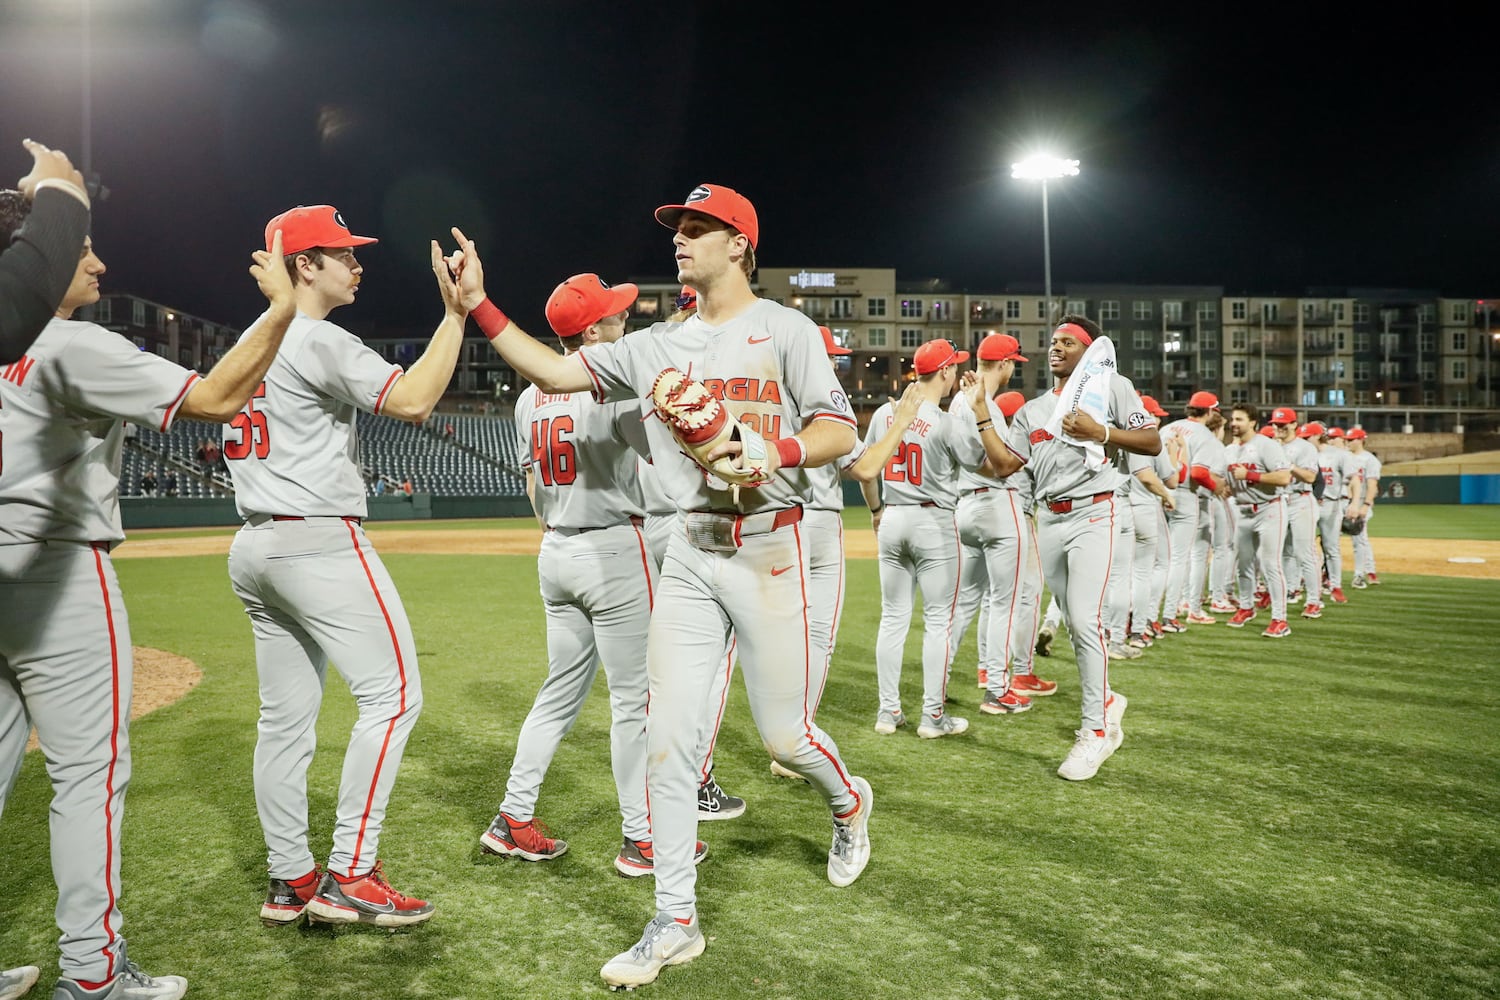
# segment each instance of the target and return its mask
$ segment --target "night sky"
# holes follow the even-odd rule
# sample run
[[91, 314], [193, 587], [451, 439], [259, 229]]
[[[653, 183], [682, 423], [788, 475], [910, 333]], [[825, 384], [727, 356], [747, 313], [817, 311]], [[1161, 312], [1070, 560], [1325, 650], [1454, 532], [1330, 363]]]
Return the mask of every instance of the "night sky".
[[[1231, 16], [1199, 4], [1179, 19], [1116, 4], [1095, 15], [1079, 4], [989, 6], [914, 4], [888, 22], [869, 4], [590, 3], [190, 2], [183, 0], [93, 0], [90, 37], [92, 165], [111, 192], [94, 217], [106, 291], [134, 293], [213, 320], [245, 325], [261, 302], [243, 271], [269, 217], [297, 203], [338, 205], [354, 230], [383, 240], [360, 255], [366, 270], [360, 301], [334, 317], [359, 332], [435, 325], [441, 308], [427, 264], [427, 241], [456, 221], [478, 239], [493, 297], [533, 333], [545, 331], [541, 305], [558, 280], [591, 269], [611, 280], [672, 277], [669, 237], [650, 214], [704, 180], [735, 186], [758, 205], [763, 266], [896, 267], [900, 279], [944, 278], [971, 292], [1043, 284], [1040, 191], [1009, 176], [1009, 164], [1040, 144], [1082, 161], [1081, 175], [1050, 186], [1053, 287], [1099, 282], [1223, 284], [1230, 293], [1296, 295], [1311, 286], [1416, 287], [1456, 296], [1500, 295], [1492, 249], [1500, 174], [1493, 49], [1474, 28], [1425, 10], [1396, 23], [1258, 5]], [[81, 0], [4, 0], [0, 19], [0, 177], [12, 183], [28, 163], [18, 143], [27, 135], [83, 156]]]

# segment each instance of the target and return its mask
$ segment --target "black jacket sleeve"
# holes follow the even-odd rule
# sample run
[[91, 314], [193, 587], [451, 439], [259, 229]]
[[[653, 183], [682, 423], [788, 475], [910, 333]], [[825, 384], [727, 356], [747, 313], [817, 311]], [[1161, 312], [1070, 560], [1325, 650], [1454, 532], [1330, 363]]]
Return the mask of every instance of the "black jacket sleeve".
[[69, 193], [44, 187], [38, 191], [31, 212], [9, 247], [0, 256], [0, 365], [20, 359], [53, 316], [73, 277], [90, 223], [89, 209]]

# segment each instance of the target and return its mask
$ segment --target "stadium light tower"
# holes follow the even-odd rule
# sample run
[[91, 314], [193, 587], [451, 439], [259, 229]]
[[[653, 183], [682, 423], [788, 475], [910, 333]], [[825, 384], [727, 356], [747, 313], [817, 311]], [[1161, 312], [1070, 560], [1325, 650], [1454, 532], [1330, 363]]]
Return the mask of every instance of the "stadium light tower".
[[1048, 205], [1048, 181], [1079, 174], [1079, 161], [1075, 159], [1065, 159], [1045, 154], [1040, 154], [1012, 164], [1011, 178], [1015, 179], [1036, 180], [1041, 182], [1044, 247], [1044, 293], [1047, 306], [1047, 319], [1051, 324], [1053, 308], [1051, 289], [1050, 237]]

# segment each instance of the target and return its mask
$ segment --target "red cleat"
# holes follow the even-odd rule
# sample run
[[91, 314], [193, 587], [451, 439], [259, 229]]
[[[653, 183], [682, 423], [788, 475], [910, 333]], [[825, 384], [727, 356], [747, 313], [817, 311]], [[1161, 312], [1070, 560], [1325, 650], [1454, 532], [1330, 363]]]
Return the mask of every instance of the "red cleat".
[[1227, 623], [1228, 626], [1237, 628], [1242, 627], [1256, 616], [1254, 609], [1241, 609], [1232, 616]]

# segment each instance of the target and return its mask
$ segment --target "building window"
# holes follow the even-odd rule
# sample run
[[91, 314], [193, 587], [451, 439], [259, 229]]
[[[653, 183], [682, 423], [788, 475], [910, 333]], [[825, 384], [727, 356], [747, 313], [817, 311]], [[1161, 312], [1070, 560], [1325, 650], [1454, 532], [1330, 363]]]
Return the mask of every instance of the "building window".
[[1327, 391], [1326, 396], [1327, 404], [1333, 406], [1341, 406], [1345, 405], [1345, 390], [1339, 389], [1332, 389]]
[[1316, 390], [1304, 390], [1301, 400], [1301, 405], [1308, 407], [1316, 405], [1317, 401], [1317, 394]]
[[1450, 309], [1450, 321], [1463, 323], [1469, 321], [1469, 303], [1460, 301], [1452, 303]]
[[1436, 306], [1432, 303], [1423, 303], [1418, 308], [1418, 313], [1419, 321], [1425, 323], [1436, 323]]
[[1303, 319], [1308, 320], [1314, 319], [1317, 316], [1316, 303], [1304, 301], [1302, 305]]
[[1379, 373], [1383, 379], [1392, 379], [1400, 376], [1400, 362], [1381, 362], [1379, 366]]
[[1006, 301], [1005, 310], [1005, 319], [1016, 320], [1021, 319], [1021, 304], [1019, 300], [1011, 299]]
[[1153, 310], [1152, 303], [1148, 301], [1137, 300], [1132, 303], [1132, 314], [1134, 319], [1139, 320], [1150, 319], [1153, 315]]
[[1246, 379], [1247, 375], [1247, 362], [1242, 359], [1235, 359], [1231, 361], [1231, 379], [1238, 381], [1242, 381]]
[[1467, 333], [1463, 330], [1454, 330], [1451, 334], [1451, 351], [1461, 353], [1467, 351]]
[[1049, 319], [1048, 314], [1048, 302], [1044, 299], [1038, 299], [1037, 302], [1036, 318], [1041, 321], [1046, 321]]
[[1202, 380], [1208, 383], [1213, 383], [1217, 381], [1218, 377], [1218, 362], [1215, 360], [1204, 360], [1200, 366]]
[[[1044, 330], [1039, 332], [1038, 337], [1038, 350], [1044, 352], [1050, 349], [1051, 332]], [[1015, 336], [1016, 332], [1012, 331], [1011, 335]]]
[[1216, 351], [1220, 349], [1220, 336], [1217, 328], [1206, 328], [1201, 331], [1200, 345], [1200, 349]]
[[1119, 301], [1109, 300], [1100, 301], [1099, 319], [1102, 321], [1107, 320], [1117, 320], [1120, 314], [1119, 305]]
[[1358, 331], [1355, 335], [1354, 349], [1356, 353], [1363, 353], [1370, 351], [1371, 339], [1371, 334], [1367, 331]]
[[1330, 369], [1336, 380], [1344, 380], [1346, 373], [1346, 365], [1344, 361], [1336, 360], [1331, 363]]
[[1148, 359], [1136, 359], [1133, 364], [1132, 378], [1137, 383], [1142, 383], [1151, 379], [1155, 373], [1155, 366], [1153, 361]]
[[923, 304], [921, 299], [904, 299], [901, 301], [900, 314], [902, 318], [921, 318], [923, 315]]
[[1466, 359], [1459, 358], [1450, 360], [1450, 381], [1457, 382], [1467, 382], [1467, 363]]
[[1234, 388], [1230, 390], [1230, 399], [1231, 405], [1243, 404], [1248, 402], [1249, 396], [1249, 391], [1245, 388]]
[[904, 349], [914, 349], [923, 343], [922, 334], [922, 330], [914, 328], [902, 328], [899, 333], [899, 339], [900, 347]]
[[1218, 316], [1217, 302], [1211, 301], [1201, 301], [1196, 304], [1196, 315], [1199, 320], [1216, 320]]
[[1345, 352], [1347, 348], [1347, 332], [1343, 329], [1336, 329], [1334, 338], [1336, 350], [1341, 353]]
[[1279, 319], [1279, 302], [1263, 302], [1261, 305], [1261, 316], [1264, 321], [1275, 321]]
[[1355, 323], [1368, 323], [1370, 320], [1370, 307], [1369, 303], [1361, 302], [1357, 302], [1353, 304], [1352, 316]]
[[839, 319], [852, 319], [854, 316], [853, 304], [852, 299], [846, 298], [834, 298], [830, 304], [829, 314], [830, 318]]
[[1182, 319], [1183, 305], [1182, 301], [1162, 301], [1162, 308], [1163, 318], [1168, 321], [1179, 321]]
[[887, 303], [884, 297], [866, 299], [866, 313], [868, 317], [874, 318], [885, 317], [887, 314]]
[[1137, 329], [1132, 332], [1132, 345], [1134, 349], [1140, 351], [1151, 350], [1154, 345], [1154, 338], [1153, 331]]
[[1230, 318], [1233, 320], [1245, 320], [1247, 317], [1247, 303], [1243, 300], [1235, 300], [1230, 303], [1231, 309]]
[[887, 346], [887, 330], [882, 327], [873, 327], [868, 330], [866, 334], [866, 342], [869, 347], [874, 348], [883, 348]]
[[1432, 353], [1436, 351], [1436, 332], [1429, 330], [1423, 330], [1419, 336], [1418, 341], [1418, 350], [1424, 353]]
[[139, 300], [131, 300], [132, 312], [132, 325], [143, 328], [146, 324], [145, 311], [145, 303]]
[[1366, 360], [1356, 360], [1353, 369], [1355, 383], [1365, 383], [1369, 381], [1370, 377], [1370, 363]]
[[1467, 407], [1469, 404], [1468, 399], [1468, 395], [1466, 391], [1457, 391], [1452, 394], [1452, 402], [1454, 406], [1461, 407]]
[[1238, 329], [1231, 332], [1231, 350], [1236, 351], [1246, 351], [1248, 348], [1248, 332], [1242, 329]]
[[1330, 312], [1333, 320], [1341, 322], [1345, 320], [1345, 302], [1330, 302]]
[[1436, 405], [1437, 399], [1437, 393], [1435, 389], [1423, 389], [1423, 406], [1432, 406]]
[[1066, 300], [1065, 305], [1065, 309], [1068, 314], [1081, 315], [1086, 315], [1086, 303], [1082, 300]]
[[952, 320], [952, 304], [951, 300], [937, 300], [932, 303], [932, 319], [939, 321]]

